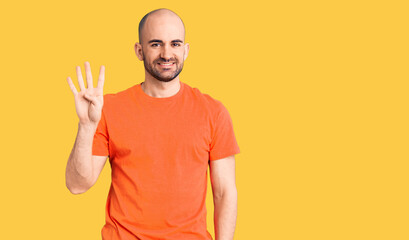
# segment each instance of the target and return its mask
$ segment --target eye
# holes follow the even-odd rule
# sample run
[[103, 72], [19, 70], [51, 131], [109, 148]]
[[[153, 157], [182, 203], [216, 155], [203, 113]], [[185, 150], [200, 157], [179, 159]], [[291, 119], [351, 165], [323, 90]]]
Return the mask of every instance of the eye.
[[182, 45], [179, 43], [173, 43], [173, 47], [174, 46], [178, 47]]
[[153, 47], [158, 47], [160, 45], [158, 43], [154, 43], [150, 45]]

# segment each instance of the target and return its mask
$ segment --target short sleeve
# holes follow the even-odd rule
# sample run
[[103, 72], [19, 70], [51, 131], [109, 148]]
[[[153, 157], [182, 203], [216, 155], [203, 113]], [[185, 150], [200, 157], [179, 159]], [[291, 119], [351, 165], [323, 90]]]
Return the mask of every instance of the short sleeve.
[[98, 124], [93, 140], [92, 155], [101, 156], [108, 156], [109, 154], [109, 147], [108, 142], [109, 144], [109, 138], [105, 116], [104, 109], [103, 109], [101, 114], [101, 118]]
[[210, 161], [215, 160], [221, 159], [232, 155], [240, 153], [240, 150], [235, 137], [232, 121], [227, 109], [220, 102], [220, 109], [217, 116], [216, 115], [215, 121], [212, 128], [212, 138], [210, 146], [209, 159]]

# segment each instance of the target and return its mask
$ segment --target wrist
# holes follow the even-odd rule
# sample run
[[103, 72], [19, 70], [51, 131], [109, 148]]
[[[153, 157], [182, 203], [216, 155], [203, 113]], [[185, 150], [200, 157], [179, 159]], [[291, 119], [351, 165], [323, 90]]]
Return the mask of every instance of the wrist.
[[95, 133], [95, 132], [97, 128], [97, 124], [89, 123], [83, 123], [79, 122], [78, 125], [78, 130], [81, 131]]

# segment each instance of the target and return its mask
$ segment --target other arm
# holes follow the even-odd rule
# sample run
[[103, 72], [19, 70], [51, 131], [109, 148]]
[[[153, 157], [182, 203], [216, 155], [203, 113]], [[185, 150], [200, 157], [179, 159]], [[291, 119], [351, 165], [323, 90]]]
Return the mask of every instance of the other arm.
[[210, 175], [213, 193], [214, 211], [215, 240], [233, 240], [237, 215], [237, 191], [235, 181], [235, 157], [233, 155], [222, 159], [210, 161]]

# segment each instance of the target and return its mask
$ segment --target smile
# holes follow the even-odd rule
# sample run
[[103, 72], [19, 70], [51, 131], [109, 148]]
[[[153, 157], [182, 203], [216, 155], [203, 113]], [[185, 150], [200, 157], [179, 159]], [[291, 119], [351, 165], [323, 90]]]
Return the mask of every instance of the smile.
[[159, 65], [164, 66], [170, 66], [174, 64], [175, 63], [158, 63]]

